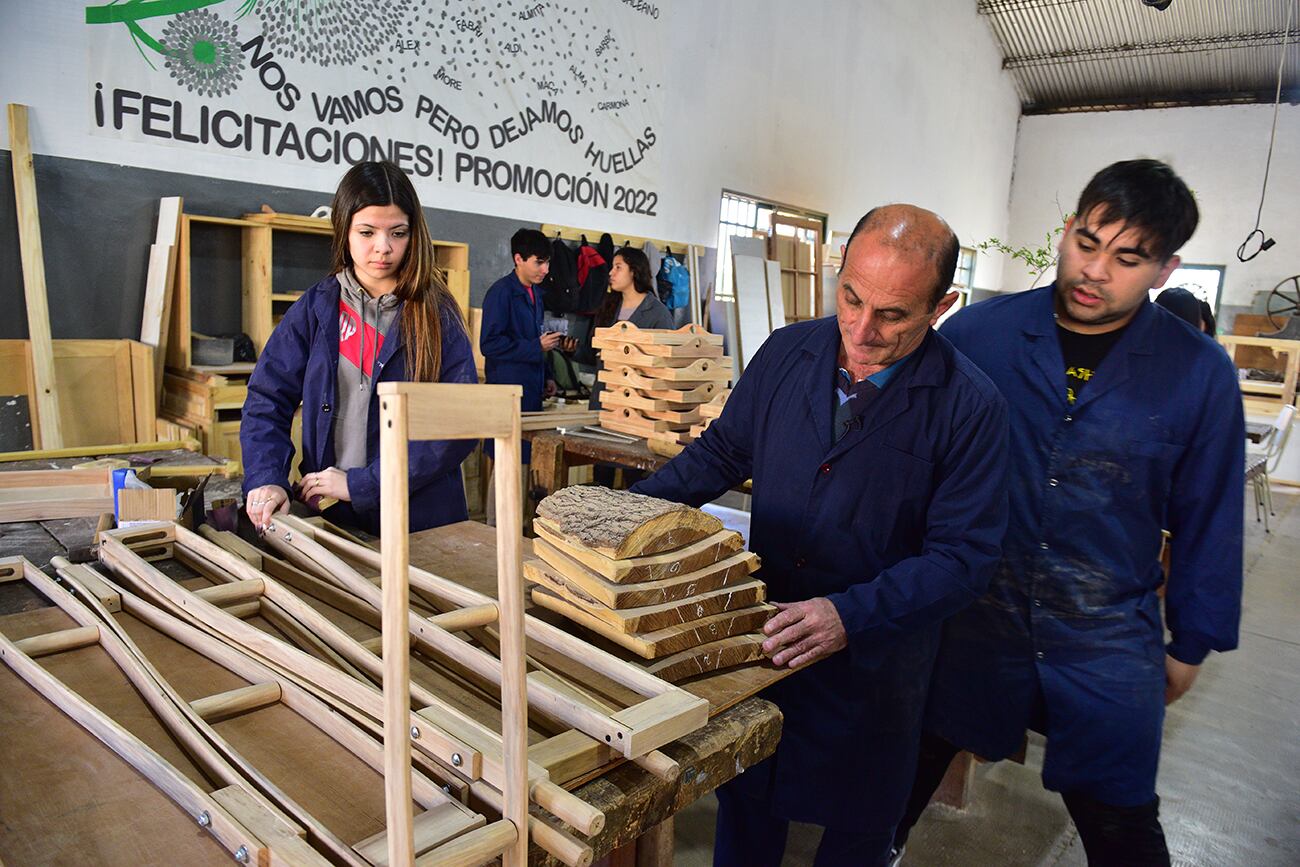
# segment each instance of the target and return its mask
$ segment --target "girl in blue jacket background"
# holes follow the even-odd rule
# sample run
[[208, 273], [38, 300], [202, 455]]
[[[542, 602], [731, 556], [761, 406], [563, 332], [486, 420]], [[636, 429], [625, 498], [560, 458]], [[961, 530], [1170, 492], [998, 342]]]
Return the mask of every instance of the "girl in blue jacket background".
[[[434, 261], [434, 251], [417, 195], [408, 177], [393, 162], [360, 162], [343, 177], [332, 203], [333, 247], [331, 274], [294, 303], [272, 333], [250, 379], [240, 432], [247, 514], [259, 530], [289, 507], [289, 474], [294, 451], [290, 433], [295, 410], [302, 404], [302, 484], [297, 496], [307, 502], [327, 497], [340, 501], [325, 512], [333, 520], [377, 533], [379, 524], [378, 381], [477, 382], [471, 348], [459, 309]], [[410, 530], [415, 531], [467, 519], [460, 464], [474, 447], [473, 441], [413, 441], [410, 445]]]

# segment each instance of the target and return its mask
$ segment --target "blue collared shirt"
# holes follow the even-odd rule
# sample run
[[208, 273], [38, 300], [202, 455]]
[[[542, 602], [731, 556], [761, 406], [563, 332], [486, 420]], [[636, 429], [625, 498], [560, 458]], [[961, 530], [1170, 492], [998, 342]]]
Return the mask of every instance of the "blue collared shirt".
[[910, 354], [887, 367], [855, 383], [846, 368], [838, 367], [835, 376], [835, 388], [836, 402], [834, 412], [834, 435], [837, 442], [850, 428], [861, 424], [861, 418], [866, 409], [886, 386], [910, 356]]

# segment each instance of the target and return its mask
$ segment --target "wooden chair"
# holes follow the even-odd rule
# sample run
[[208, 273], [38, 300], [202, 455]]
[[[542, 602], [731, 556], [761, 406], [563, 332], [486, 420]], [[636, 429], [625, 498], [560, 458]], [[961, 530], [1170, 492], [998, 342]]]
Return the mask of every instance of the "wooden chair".
[[1258, 523], [1262, 511], [1266, 534], [1270, 531], [1268, 517], [1274, 514], [1271, 500], [1270, 473], [1275, 470], [1288, 440], [1298, 410], [1294, 405], [1285, 405], [1281, 409], [1264, 439], [1266, 447], [1263, 451], [1247, 451], [1245, 465], [1246, 480], [1251, 484], [1255, 500], [1255, 508]]

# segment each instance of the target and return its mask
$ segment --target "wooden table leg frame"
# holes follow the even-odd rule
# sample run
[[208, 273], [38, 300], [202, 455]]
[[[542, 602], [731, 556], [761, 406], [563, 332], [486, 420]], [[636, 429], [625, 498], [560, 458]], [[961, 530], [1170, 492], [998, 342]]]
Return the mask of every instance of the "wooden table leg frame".
[[[208, 723], [279, 702], [342, 746], [375, 771], [382, 772], [382, 750], [376, 740], [294, 682], [229, 645], [119, 587], [83, 565], [75, 565], [57, 556], [52, 562], [67, 587], [85, 600], [85, 606], [54, 585], [40, 588], [77, 622], [91, 622], [110, 632], [111, 644], [119, 644], [130, 655], [116, 654], [125, 664], [119, 663], [143, 696], [165, 696], [187, 720], [172, 729], [191, 727], [237, 769], [255, 792], [265, 794], [267, 815], [275, 815], [277, 807], [289, 815], [282, 823], [299, 834], [292, 822], [301, 823], [311, 844], [330, 852], [339, 863], [366, 867], [372, 863], [360, 849], [365, 840], [351, 846], [338, 838], [241, 755]], [[96, 583], [114, 592], [118, 608], [249, 682], [251, 686], [189, 702], [181, 698], [90, 588]], [[421, 773], [416, 775], [413, 798], [425, 810], [424, 825], [430, 834], [430, 848], [486, 824], [484, 817], [466, 808]], [[281, 832], [268, 841], [275, 850], [277, 841], [295, 863], [328, 864], [294, 836]]]
[[[338, 652], [332, 655], [344, 664], [353, 663], [379, 681], [383, 677], [376, 656], [278, 582], [256, 571], [246, 560], [177, 525], [160, 524], [114, 532], [101, 551], [101, 558], [113, 568], [131, 577], [144, 589], [153, 590], [157, 603], [170, 605], [179, 616], [195, 616], [225, 640], [236, 642], [265, 657], [265, 664], [294, 681], [294, 672], [308, 671], [309, 679], [296, 682], [328, 703], [343, 702], [339, 709], [347, 714], [349, 704], [380, 720], [383, 711], [380, 695], [365, 681], [359, 682], [282, 641], [242, 623], [237, 626], [205, 604], [212, 599], [244, 600], [256, 589], [261, 608], [283, 611], [284, 624], [296, 624], [300, 635], [314, 639], [314, 647]], [[447, 736], [469, 745], [467, 755], [478, 755], [484, 779], [495, 789], [502, 789], [505, 776], [499, 736], [412, 683], [412, 692], [427, 707], [410, 715], [414, 726], [427, 732], [431, 723]], [[550, 781], [541, 765], [528, 765], [530, 799], [589, 836], [603, 829], [604, 815]], [[132, 547], [154, 548], [162, 536], [182, 560], [221, 585], [190, 592], [133, 555]], [[537, 844], [571, 867], [580, 867], [590, 861], [590, 848], [557, 829], [547, 828], [538, 833]], [[433, 770], [459, 775], [454, 755]], [[371, 701], [364, 701], [364, 692], [369, 690]]]
[[[193, 818], [199, 826], [207, 830], [226, 851], [243, 862], [260, 864], [273, 863], [266, 844], [228, 811], [215, 796], [215, 791], [204, 791], [156, 752], [35, 662], [17, 643], [0, 634], [0, 658], [16, 674], [69, 717], [121, 757]], [[0, 559], [0, 583], [28, 581], [35, 587], [41, 587], [40, 578], [49, 579], [22, 557]], [[106, 642], [106, 630], [95, 626], [99, 634], [95, 643]]]

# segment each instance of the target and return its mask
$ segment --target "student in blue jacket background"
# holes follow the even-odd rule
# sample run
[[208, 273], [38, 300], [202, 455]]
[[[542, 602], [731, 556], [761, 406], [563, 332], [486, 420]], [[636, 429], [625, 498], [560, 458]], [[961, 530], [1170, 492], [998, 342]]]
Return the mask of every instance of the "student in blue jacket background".
[[[487, 383], [520, 385], [523, 389], [521, 412], [541, 411], [544, 398], [555, 394], [556, 384], [548, 362], [547, 352], [565, 346], [564, 336], [558, 332], [543, 332], [544, 299], [540, 285], [549, 270], [551, 244], [540, 230], [522, 228], [511, 237], [513, 269], [490, 287], [483, 301], [480, 340], [480, 349], [485, 361], [485, 378]], [[524, 442], [522, 454], [524, 464], [530, 461], [529, 444]], [[486, 442], [485, 447], [491, 455], [491, 442]]]
[[958, 297], [950, 289], [960, 246], [950, 227], [933, 213], [908, 205], [889, 205], [869, 212], [850, 235], [837, 285], [837, 315], [775, 330], [744, 371], [719, 418], [678, 456], [632, 490], [698, 506], [752, 476], [751, 549], [761, 556], [770, 599], [781, 609], [765, 626], [764, 649], [775, 665], [800, 669], [762, 693], [784, 713], [783, 735], [774, 755], [720, 787], [714, 865], [779, 866], [790, 820], [825, 825], [815, 864], [866, 866], [887, 864], [894, 831], [911, 788], [926, 693], [942, 620], [980, 596], [998, 559], [1006, 520], [1007, 419], [1005, 402], [985, 376], [931, 327]]
[[[1190, 689], [1208, 652], [1233, 650], [1237, 643], [1241, 601], [1244, 480], [1244, 413], [1234, 366], [1217, 344], [1147, 298], [1180, 263], [1176, 253], [1196, 228], [1199, 212], [1189, 189], [1168, 166], [1151, 159], [1113, 163], [1090, 180], [1060, 241], [1056, 282], [1045, 288], [990, 299], [957, 313], [940, 331], [994, 380], [1009, 404], [1011, 424], [1010, 519], [1002, 557], [985, 597], [947, 622], [935, 671], [916, 782], [897, 842], [900, 848], [959, 747], [996, 761], [1018, 752], [1028, 727], [1047, 736], [1043, 785], [1062, 794], [1092, 865], [1169, 865], [1170, 858], [1160, 822], [1155, 785], [1165, 707]], [[1166, 647], [1159, 596], [1161, 529], [1173, 536], [1163, 611], [1173, 639]]]
[[[247, 515], [258, 529], [267, 526], [274, 513], [289, 510], [289, 472], [294, 452], [290, 432], [295, 410], [302, 404], [301, 500], [309, 502], [325, 496], [340, 501], [325, 512], [333, 520], [377, 533], [379, 525], [378, 381], [477, 382], [470, 344], [459, 309], [434, 261], [432, 244], [416, 193], [407, 175], [391, 162], [368, 162], [355, 165], [342, 179], [332, 204], [332, 273], [296, 301], [273, 331], [249, 381], [240, 430]], [[410, 445], [410, 530], [415, 531], [467, 519], [460, 464], [475, 446], [472, 441], [413, 441]]]

